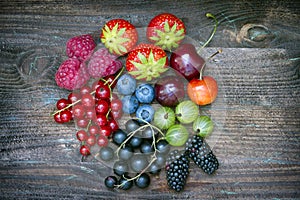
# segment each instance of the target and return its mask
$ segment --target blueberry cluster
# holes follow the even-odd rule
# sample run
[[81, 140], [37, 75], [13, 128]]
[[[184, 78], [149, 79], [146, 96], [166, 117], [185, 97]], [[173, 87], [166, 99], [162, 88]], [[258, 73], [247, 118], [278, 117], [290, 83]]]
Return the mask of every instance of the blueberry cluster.
[[137, 84], [136, 79], [134, 79], [131, 75], [127, 74], [123, 74], [118, 80], [117, 85], [117, 89], [120, 95], [123, 95], [122, 100], [123, 105], [122, 109], [124, 113], [128, 114], [132, 114], [135, 113], [137, 118], [139, 118], [145, 121], [150, 122], [153, 120], [154, 113], [155, 111], [151, 104], [154, 99], [155, 95], [154, 87], [150, 84], [146, 83], [143, 83]]
[[102, 147], [99, 153], [100, 160], [109, 161], [114, 161], [113, 168], [114, 175], [108, 176], [104, 182], [107, 188], [117, 188], [125, 190], [129, 189], [134, 185], [140, 188], [145, 188], [149, 186], [150, 182], [150, 175], [154, 174], [158, 174], [165, 165], [166, 158], [170, 150], [170, 146], [166, 140], [162, 139], [158, 140], [159, 136], [158, 131], [149, 124], [140, 123], [138, 120], [130, 119], [125, 124], [125, 130], [120, 129], [114, 132], [112, 136], [112, 143], [117, 146], [116, 150], [109, 146]]

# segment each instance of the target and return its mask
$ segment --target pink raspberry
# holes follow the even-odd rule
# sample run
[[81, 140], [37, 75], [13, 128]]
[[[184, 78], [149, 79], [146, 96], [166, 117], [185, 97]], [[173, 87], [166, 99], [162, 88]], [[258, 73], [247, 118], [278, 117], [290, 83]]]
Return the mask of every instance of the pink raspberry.
[[70, 90], [78, 89], [82, 87], [89, 79], [89, 76], [86, 69], [86, 66], [77, 59], [73, 58], [69, 58], [62, 63], [56, 73], [55, 78], [56, 82], [59, 87], [64, 88]]
[[93, 51], [96, 46], [96, 44], [93, 38], [90, 34], [86, 34], [88, 35], [82, 35], [74, 37], [69, 40], [66, 45], [67, 46], [66, 51], [67, 54], [69, 58], [76, 58], [81, 61], [84, 61]]
[[114, 74], [122, 67], [122, 63], [118, 60], [117, 61], [117, 56], [114, 55], [109, 53], [109, 51], [105, 48], [100, 48], [93, 54], [88, 64], [88, 73], [89, 73], [91, 77], [98, 78], [99, 78]]

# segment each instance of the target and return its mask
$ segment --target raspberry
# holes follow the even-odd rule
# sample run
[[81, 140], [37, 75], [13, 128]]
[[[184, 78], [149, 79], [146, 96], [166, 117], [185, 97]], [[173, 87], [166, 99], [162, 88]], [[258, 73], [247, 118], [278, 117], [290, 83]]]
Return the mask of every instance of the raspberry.
[[88, 35], [82, 35], [74, 37], [69, 40], [66, 45], [67, 46], [66, 51], [67, 54], [69, 58], [76, 58], [82, 62], [83, 61], [88, 58], [88, 57], [92, 52], [96, 46], [96, 44], [93, 39], [91, 35], [87, 34]]
[[217, 170], [219, 165], [218, 161], [216, 157], [213, 153], [211, 149], [204, 139], [201, 136], [195, 135], [187, 141], [186, 146], [186, 152], [190, 158], [194, 161], [197, 166], [202, 169], [205, 173], [210, 174], [211, 174]]
[[64, 88], [70, 90], [78, 89], [82, 87], [87, 81], [89, 78], [85, 65], [81, 63], [78, 59], [70, 58], [69, 58], [62, 63], [56, 73], [55, 78], [56, 82], [59, 87]]
[[110, 54], [106, 48], [100, 48], [93, 54], [88, 64], [88, 72], [90, 75], [91, 76], [95, 78], [99, 78], [114, 74], [122, 67], [122, 63], [118, 60], [117, 61], [117, 56]]
[[166, 177], [168, 184], [169, 187], [178, 192], [179, 192], [183, 189], [187, 179], [189, 172], [189, 161], [188, 156], [184, 153], [180, 152], [177, 150], [173, 150], [167, 159], [166, 170]]

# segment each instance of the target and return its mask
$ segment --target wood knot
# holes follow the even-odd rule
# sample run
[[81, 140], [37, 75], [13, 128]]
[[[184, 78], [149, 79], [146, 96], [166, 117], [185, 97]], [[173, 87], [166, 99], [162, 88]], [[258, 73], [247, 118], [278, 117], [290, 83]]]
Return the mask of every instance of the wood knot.
[[258, 24], [245, 24], [241, 29], [236, 38], [237, 42], [240, 43], [241, 43], [247, 46], [254, 47], [268, 47], [275, 37], [275, 36], [266, 26]]

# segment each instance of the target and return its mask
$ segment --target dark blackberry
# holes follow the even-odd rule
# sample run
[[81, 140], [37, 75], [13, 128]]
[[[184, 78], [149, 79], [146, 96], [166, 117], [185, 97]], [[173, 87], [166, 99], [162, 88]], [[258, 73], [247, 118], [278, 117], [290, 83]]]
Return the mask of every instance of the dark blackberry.
[[219, 164], [217, 159], [215, 155], [213, 153], [211, 149], [204, 139], [201, 136], [195, 135], [187, 141], [185, 150], [189, 158], [191, 158], [199, 168], [201, 168], [205, 173], [210, 174], [214, 173], [218, 168]]
[[174, 190], [178, 192], [179, 192], [183, 189], [187, 179], [189, 172], [189, 160], [187, 155], [181, 151], [180, 153], [178, 150], [173, 150], [167, 159], [166, 166], [166, 177], [168, 184], [169, 187]]

